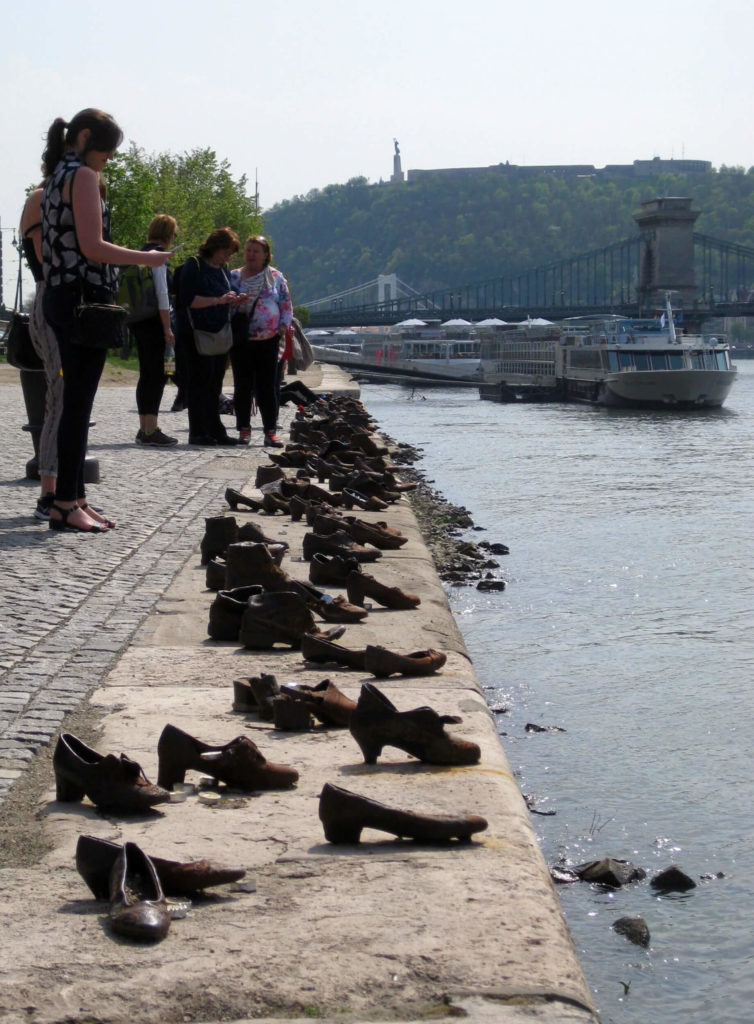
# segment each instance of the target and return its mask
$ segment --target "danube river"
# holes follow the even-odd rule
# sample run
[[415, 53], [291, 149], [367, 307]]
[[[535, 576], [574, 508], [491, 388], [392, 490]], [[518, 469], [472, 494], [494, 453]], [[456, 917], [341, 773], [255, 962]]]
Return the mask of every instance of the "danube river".
[[[649, 879], [610, 894], [580, 883], [559, 887], [569, 925], [604, 1024], [743, 1024], [754, 1019], [754, 955], [751, 941], [754, 875], [754, 633], [754, 364], [745, 362], [724, 409], [697, 413], [609, 410], [569, 404], [501, 405], [480, 401], [474, 389], [411, 389], [388, 385], [365, 385], [362, 400], [387, 433], [424, 450], [420, 468], [447, 499], [468, 508], [481, 531], [467, 536], [510, 545], [497, 573], [509, 583], [504, 593], [485, 594], [468, 587], [451, 588], [450, 600], [491, 707], [509, 709], [496, 715], [503, 745], [523, 790], [537, 810], [556, 813], [531, 816], [545, 859], [575, 864], [609, 855], [629, 860], [647, 871]], [[699, 883], [689, 894], [659, 897], [648, 885], [650, 875], [674, 862]], [[643, 915], [651, 932], [650, 948], [637, 947], [611, 930], [611, 924], [622, 915]], [[527, 732], [527, 723], [565, 731]]]

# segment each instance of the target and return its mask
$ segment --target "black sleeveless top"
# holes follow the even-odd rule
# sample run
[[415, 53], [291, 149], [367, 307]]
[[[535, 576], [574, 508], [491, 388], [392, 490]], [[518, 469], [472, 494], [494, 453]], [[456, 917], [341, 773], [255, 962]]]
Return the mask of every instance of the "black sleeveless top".
[[43, 267], [37, 257], [32, 238], [28, 237], [30, 231], [41, 225], [35, 224], [28, 229], [26, 234], [22, 240], [22, 250], [29, 269], [35, 282], [38, 283], [44, 280]]
[[[71, 179], [71, 190], [74, 175], [82, 165], [81, 159], [74, 153], [66, 153], [58, 164], [44, 188], [41, 204], [42, 212], [42, 244], [44, 277], [49, 287], [85, 282], [93, 286], [113, 291], [117, 288], [118, 270], [115, 265], [88, 260], [80, 250], [76, 231], [72, 205], [63, 199], [63, 188], [66, 180]], [[110, 215], [103, 202], [103, 237], [110, 242]]]

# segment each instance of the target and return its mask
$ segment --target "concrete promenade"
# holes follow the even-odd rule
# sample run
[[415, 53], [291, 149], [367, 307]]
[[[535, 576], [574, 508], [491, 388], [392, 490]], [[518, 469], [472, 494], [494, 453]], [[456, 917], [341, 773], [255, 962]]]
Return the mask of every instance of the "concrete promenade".
[[[357, 649], [374, 642], [404, 652], [435, 646], [448, 654], [447, 665], [435, 677], [376, 681], [401, 711], [424, 704], [464, 720], [448, 730], [480, 744], [482, 761], [473, 767], [442, 768], [422, 764], [391, 746], [369, 767], [348, 730], [316, 728], [306, 733], [282, 733], [255, 716], [232, 712], [232, 679], [272, 671], [280, 683], [332, 680], [354, 699], [366, 675], [304, 662], [297, 650], [252, 651], [206, 639], [210, 601], [198, 553], [206, 516], [229, 512], [222, 498], [227, 485], [252, 493], [256, 467], [268, 462], [255, 429], [250, 448], [189, 449], [185, 414], [161, 415], [162, 427], [182, 442], [176, 449], [150, 450], [132, 444], [137, 427], [133, 386], [99, 388], [89, 451], [100, 460], [101, 483], [90, 488], [89, 500], [118, 520], [118, 528], [102, 536], [55, 534], [31, 518], [39, 486], [22, 478], [31, 451], [20, 387], [9, 372], [0, 378], [0, 495], [0, 1020], [1, 1024], [77, 1022], [355, 1021], [478, 1021], [594, 1024], [593, 1004], [525, 808], [437, 574], [406, 499], [371, 519], [385, 518], [409, 537], [409, 543], [365, 568], [382, 582], [419, 593], [423, 604], [413, 611], [393, 612], [374, 605], [364, 623], [348, 627], [340, 643]], [[269, 760], [294, 766], [301, 776], [295, 790], [232, 796], [211, 807], [194, 796], [145, 816], [102, 815], [89, 803], [57, 803], [50, 755], [58, 732], [65, 728], [102, 752], [126, 752], [156, 781], [158, 736], [168, 722], [213, 745], [248, 734]], [[187, 918], [173, 921], [168, 938], [156, 946], [134, 945], [109, 933], [106, 904], [94, 900], [74, 867], [75, 842], [81, 833], [140, 844], [151, 855], [181, 860], [205, 857], [247, 868], [248, 892], [222, 888], [195, 900]], [[319, 790], [328, 781], [393, 806], [428, 813], [478, 813], [490, 824], [467, 844], [440, 846], [396, 840], [367, 829], [358, 845], [327, 844], [317, 815]], [[293, 578], [309, 578], [300, 548], [307, 525], [238, 511], [238, 523], [250, 520], [291, 546], [282, 566]], [[301, 379], [324, 392], [352, 387], [336, 368], [313, 367]], [[292, 409], [281, 415], [284, 439]]]

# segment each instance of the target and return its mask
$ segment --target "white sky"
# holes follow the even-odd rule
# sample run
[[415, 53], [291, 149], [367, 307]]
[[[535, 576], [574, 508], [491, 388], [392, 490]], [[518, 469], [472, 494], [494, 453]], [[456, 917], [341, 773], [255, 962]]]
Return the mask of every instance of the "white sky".
[[69, 118], [82, 107], [97, 106], [112, 113], [130, 139], [150, 152], [208, 147], [230, 161], [234, 177], [247, 174], [252, 192], [257, 171], [262, 206], [359, 175], [375, 182], [392, 174], [393, 138], [399, 139], [404, 172], [412, 168], [557, 163], [626, 163], [655, 156], [711, 160], [714, 166], [754, 166], [754, 63], [751, 52], [754, 6], [750, 0], [636, 0], [620, 5], [608, 0], [313, 0], [35, 0], [0, 0], [0, 203], [5, 259], [5, 302], [11, 304], [15, 269], [9, 244], [27, 185], [37, 179], [44, 135], [54, 116]]

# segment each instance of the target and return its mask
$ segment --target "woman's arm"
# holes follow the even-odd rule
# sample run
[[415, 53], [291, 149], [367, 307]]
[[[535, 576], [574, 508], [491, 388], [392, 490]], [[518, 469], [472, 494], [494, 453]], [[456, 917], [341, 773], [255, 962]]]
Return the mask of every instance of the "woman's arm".
[[287, 328], [291, 325], [293, 317], [293, 309], [292, 302], [285, 277], [280, 273], [279, 280], [279, 299], [280, 321], [280, 327]]
[[162, 324], [165, 340], [170, 344], [174, 343], [174, 339], [170, 319], [170, 305], [167, 284], [167, 268], [164, 266], [151, 269], [154, 283], [158, 307], [158, 314]]
[[172, 254], [158, 250], [145, 251], [133, 250], [105, 241], [103, 237], [102, 210], [98, 175], [88, 167], [82, 166], [76, 172], [73, 184], [71, 200], [78, 243], [82, 253], [87, 259], [97, 262], [119, 265], [141, 265], [156, 267], [164, 265]]
[[27, 237], [31, 238], [38, 261], [43, 263], [41, 239], [41, 199], [43, 190], [40, 186], [29, 194], [25, 203], [22, 215], [20, 229], [22, 237]]

